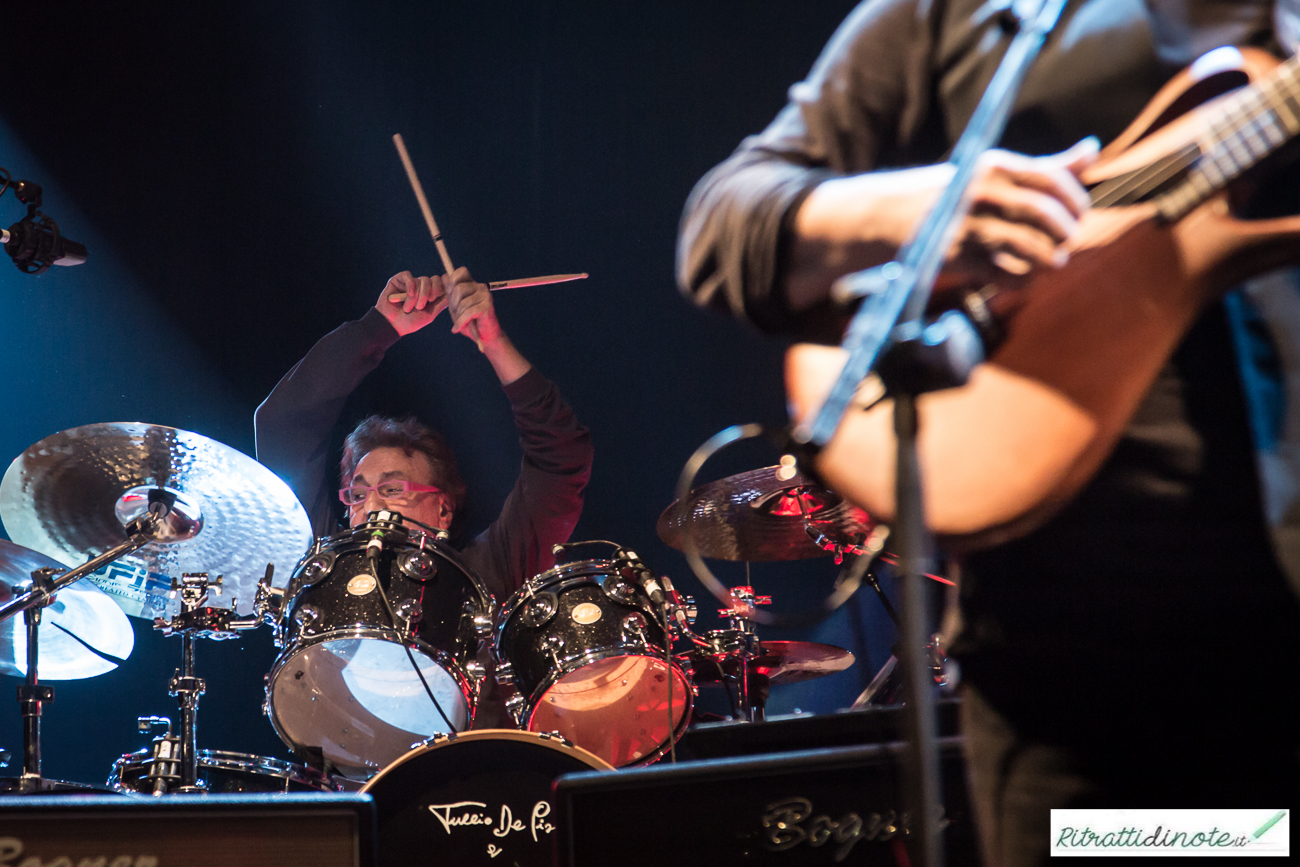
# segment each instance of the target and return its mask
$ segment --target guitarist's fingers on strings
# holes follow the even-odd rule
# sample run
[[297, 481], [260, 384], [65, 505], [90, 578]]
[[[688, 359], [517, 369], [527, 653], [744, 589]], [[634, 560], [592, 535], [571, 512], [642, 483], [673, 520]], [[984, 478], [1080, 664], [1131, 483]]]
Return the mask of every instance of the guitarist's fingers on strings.
[[1094, 162], [1098, 151], [1096, 139], [1089, 137], [1065, 152], [1036, 158], [1001, 150], [990, 150], [981, 156], [978, 173], [970, 188], [970, 212], [954, 245], [952, 268], [982, 279], [996, 278], [1000, 272], [1021, 275], [1035, 268], [1059, 268], [1069, 260], [1065, 246], [1078, 229], [1079, 219], [1089, 206], [1088, 195], [1077, 175]]

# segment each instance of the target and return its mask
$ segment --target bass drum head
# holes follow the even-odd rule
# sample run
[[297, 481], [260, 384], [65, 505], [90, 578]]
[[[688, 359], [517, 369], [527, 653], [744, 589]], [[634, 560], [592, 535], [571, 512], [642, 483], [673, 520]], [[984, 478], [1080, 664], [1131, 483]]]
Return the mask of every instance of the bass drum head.
[[457, 730], [469, 725], [469, 708], [459, 684], [440, 664], [415, 649], [410, 654], [421, 668], [418, 675], [402, 645], [384, 640], [349, 638], [321, 641], [293, 654], [272, 672], [269, 696], [273, 724], [286, 743], [319, 746], [324, 760], [343, 775], [362, 781], [409, 751], [414, 743], [447, 731], [447, 725], [427, 695], [420, 674]]
[[371, 795], [376, 805], [380, 862], [387, 867], [426, 866], [431, 863], [463, 865], [544, 865], [548, 867], [554, 863], [558, 825], [552, 802], [552, 781], [565, 773], [613, 768], [593, 754], [551, 736], [521, 731], [484, 729], [438, 739], [412, 751], [382, 771], [360, 790]]

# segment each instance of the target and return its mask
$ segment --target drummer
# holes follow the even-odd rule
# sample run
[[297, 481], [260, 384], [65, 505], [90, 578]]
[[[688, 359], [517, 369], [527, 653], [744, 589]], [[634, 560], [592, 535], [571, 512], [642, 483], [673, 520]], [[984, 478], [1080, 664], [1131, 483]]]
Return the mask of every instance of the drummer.
[[[340, 499], [348, 527], [363, 523], [370, 512], [386, 508], [434, 528], [457, 532], [466, 490], [450, 449], [436, 431], [416, 419], [372, 416], [360, 422], [346, 438], [338, 477], [333, 476], [329, 439], [348, 397], [397, 340], [432, 323], [444, 309], [450, 310], [451, 332], [476, 339], [499, 379], [512, 408], [523, 451], [522, 469], [495, 522], [461, 548], [462, 557], [499, 602], [506, 599], [529, 578], [553, 566], [552, 545], [568, 540], [580, 515], [593, 454], [589, 434], [552, 383], [523, 357], [499, 325], [489, 289], [462, 267], [449, 276], [414, 277], [408, 270], [391, 277], [373, 308], [324, 336], [279, 382], [255, 413], [257, 459], [287, 481], [305, 507], [317, 536], [336, 532]], [[489, 682], [475, 720], [475, 728], [506, 726], [504, 710]], [[388, 300], [395, 293], [406, 293], [403, 303]]]

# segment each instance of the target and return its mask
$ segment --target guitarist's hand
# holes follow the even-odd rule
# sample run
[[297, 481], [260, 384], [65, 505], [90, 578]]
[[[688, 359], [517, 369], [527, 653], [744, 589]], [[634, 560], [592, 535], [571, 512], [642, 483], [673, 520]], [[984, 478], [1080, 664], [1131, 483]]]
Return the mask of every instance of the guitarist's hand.
[[[1077, 175], [1097, 159], [1098, 141], [1089, 137], [1063, 153], [1036, 158], [997, 149], [984, 153], [969, 192], [973, 203], [949, 256], [944, 276], [957, 281], [985, 281], [1009, 274], [1023, 274], [1037, 267], [1060, 267], [1069, 259], [1065, 248], [1090, 200]], [[895, 171], [873, 172], [825, 181], [812, 191], [795, 216], [785, 279], [788, 308], [798, 313], [824, 300], [837, 277], [889, 261], [909, 238], [953, 176], [952, 166], [942, 164]]]
[[1099, 149], [1096, 139], [1088, 138], [1063, 153], [1035, 158], [1001, 150], [990, 150], [981, 156], [977, 175], [970, 188], [971, 206], [958, 238], [951, 252], [947, 272], [958, 279], [992, 280], [1004, 273], [1021, 276], [1036, 268], [1062, 267], [1069, 259], [1065, 245], [1077, 229], [1080, 217], [1089, 206], [1089, 197], [1077, 176], [1095, 161]]

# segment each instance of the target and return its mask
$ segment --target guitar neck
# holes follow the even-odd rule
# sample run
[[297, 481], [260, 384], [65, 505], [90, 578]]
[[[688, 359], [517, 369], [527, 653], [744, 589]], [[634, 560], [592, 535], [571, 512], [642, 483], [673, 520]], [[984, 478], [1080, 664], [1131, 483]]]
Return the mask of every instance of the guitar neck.
[[1158, 209], [1161, 217], [1168, 222], [1176, 221], [1245, 173], [1300, 132], [1300, 79], [1297, 74], [1300, 58], [1298, 54], [1277, 67], [1267, 78], [1252, 86], [1244, 88], [1206, 109], [1199, 147], [1194, 145], [1192, 167], [1182, 182], [1158, 198]]

